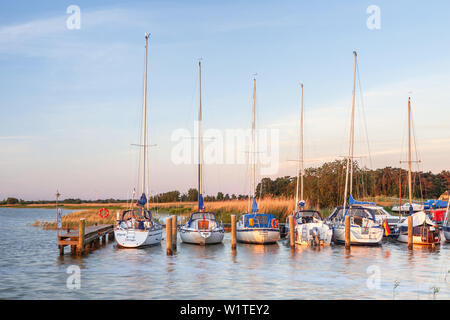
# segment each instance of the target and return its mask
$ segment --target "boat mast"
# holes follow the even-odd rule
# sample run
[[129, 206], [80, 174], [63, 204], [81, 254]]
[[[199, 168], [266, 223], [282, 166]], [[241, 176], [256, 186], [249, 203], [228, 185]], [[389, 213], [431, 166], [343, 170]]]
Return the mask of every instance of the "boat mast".
[[355, 95], [356, 73], [357, 54], [354, 50], [354, 65], [353, 88], [352, 101], [351, 120], [349, 140], [349, 157], [347, 158], [346, 173], [345, 189], [344, 196], [344, 204], [343, 206], [345, 211], [346, 201], [349, 176], [349, 170], [350, 172], [350, 195], [352, 194], [353, 166], [353, 151], [354, 129], [354, 115]]
[[[255, 145], [255, 111], [256, 89], [256, 79], [254, 76], [253, 81], [253, 92], [252, 113], [252, 136], [251, 157], [251, 183], [250, 181], [252, 199], [256, 198], [255, 197], [255, 183], [256, 185], [255, 178]], [[252, 204], [251, 206], [252, 201], [249, 201], [249, 213], [251, 209]]]
[[352, 104], [351, 125], [351, 139], [350, 170], [350, 194], [352, 194], [353, 176], [353, 165], [354, 145], [354, 116], [355, 96], [356, 76], [356, 75], [357, 54], [355, 50], [354, 53], [354, 68], [353, 85]]
[[298, 208], [299, 196], [299, 183], [300, 185], [300, 200], [303, 200], [303, 85], [304, 84], [300, 83], [301, 91], [301, 101], [300, 122], [299, 143], [300, 143], [299, 150], [299, 159], [297, 169], [297, 174], [296, 195], [295, 206], [296, 210]]
[[409, 194], [409, 198], [410, 208], [412, 205], [412, 188], [411, 169], [411, 111], [410, 96], [408, 99], [408, 182]]
[[201, 131], [202, 113], [202, 109], [201, 88], [201, 61], [199, 61], [199, 101], [198, 130], [198, 156], [199, 160], [198, 169], [198, 191], [199, 211], [203, 208], [200, 208], [200, 197], [202, 194], [202, 140]]
[[[143, 149], [142, 156], [143, 169], [142, 180], [142, 193], [144, 194], [146, 191], [146, 185], [147, 163], [147, 107], [147, 51], [149, 34], [145, 33], [145, 56], [144, 79], [144, 88], [143, 111], [143, 117], [142, 140], [142, 145]], [[147, 210], [148, 208], [148, 200], [147, 202]], [[147, 194], [148, 197], [148, 191]]]

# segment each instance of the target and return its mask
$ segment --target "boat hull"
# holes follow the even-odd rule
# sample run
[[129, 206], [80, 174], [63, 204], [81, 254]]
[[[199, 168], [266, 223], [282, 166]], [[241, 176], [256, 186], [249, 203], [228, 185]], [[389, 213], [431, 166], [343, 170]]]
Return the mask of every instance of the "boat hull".
[[279, 229], [273, 228], [245, 228], [239, 229], [239, 227], [236, 231], [236, 239], [238, 242], [254, 244], [267, 244], [276, 243], [280, 237], [280, 233]]
[[[432, 241], [425, 240], [421, 237], [423, 236], [415, 236], [414, 234], [413, 239], [413, 244], [422, 245], [436, 245], [440, 244], [440, 240]], [[408, 243], [408, 234], [400, 234], [397, 238], [397, 239], [399, 242]]]
[[443, 229], [444, 236], [446, 240], [446, 241], [450, 242], [450, 226], [444, 226]]
[[[429, 225], [423, 226], [425, 225], [420, 225], [413, 228], [413, 244], [424, 245], [435, 245], [440, 244], [440, 234], [439, 230], [435, 227]], [[408, 243], [408, 226], [401, 226], [399, 230], [399, 234], [397, 238], [398, 242]]]
[[[366, 229], [363, 227], [356, 225], [352, 225], [350, 228], [350, 245], [380, 245], [382, 241], [383, 237], [384, 231], [382, 227], [370, 227]], [[345, 227], [343, 223], [339, 225], [334, 227], [334, 242], [339, 243], [345, 243]]]
[[331, 228], [327, 225], [323, 223], [306, 223], [304, 224], [298, 224], [295, 228], [296, 235], [295, 240], [295, 244], [306, 245], [328, 245], [331, 243], [333, 232]]
[[147, 230], [129, 229], [119, 229], [115, 228], [114, 233], [116, 242], [120, 247], [129, 248], [136, 248], [160, 244], [162, 237], [163, 232], [162, 228], [155, 228]]
[[224, 229], [208, 230], [204, 230], [206, 231], [191, 228], [181, 227], [180, 230], [180, 237], [183, 243], [186, 243], [202, 245], [215, 244], [222, 243], [224, 236]]

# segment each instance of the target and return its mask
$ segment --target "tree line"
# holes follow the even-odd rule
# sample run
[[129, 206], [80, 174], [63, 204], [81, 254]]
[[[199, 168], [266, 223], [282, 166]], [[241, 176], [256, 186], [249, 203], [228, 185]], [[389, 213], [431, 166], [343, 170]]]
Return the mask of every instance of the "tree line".
[[[304, 197], [312, 206], [331, 207], [342, 204], [344, 200], [344, 195], [346, 168], [346, 160], [336, 160], [332, 162], [328, 162], [317, 168], [307, 168], [304, 172]], [[355, 160], [353, 164], [353, 197], [358, 198], [381, 196], [408, 198], [408, 171], [400, 168], [388, 167], [372, 170], [365, 167], [361, 168]], [[450, 171], [445, 170], [437, 174], [430, 172], [412, 172], [412, 193], [414, 199], [437, 199], [441, 194], [450, 189]], [[262, 197], [270, 196], [275, 197], [295, 197], [297, 177], [284, 176], [275, 179], [263, 178], [257, 186], [256, 192], [257, 196]]]
[[[335, 160], [314, 168], [308, 168], [304, 170], [304, 200], [308, 201], [310, 206], [332, 207], [343, 203], [346, 167], [346, 160]], [[367, 197], [384, 196], [407, 199], [408, 172], [400, 168], [388, 167], [372, 170], [365, 167], [361, 168], [356, 160], [353, 164], [353, 196], [358, 199]], [[412, 172], [412, 189], [413, 197], [417, 199], [436, 199], [444, 192], [450, 189], [450, 171], [445, 170], [437, 174], [430, 172]], [[273, 179], [267, 177], [262, 179], [257, 185], [256, 192], [256, 197], [282, 197], [291, 198], [295, 197], [297, 177], [284, 176]], [[175, 190], [158, 194], [150, 197], [149, 201], [153, 203], [176, 202], [194, 202], [198, 200], [198, 189], [191, 188], [185, 193]], [[204, 195], [204, 201], [209, 202], [248, 199], [248, 195], [225, 194], [219, 191], [216, 195]], [[64, 199], [59, 202], [65, 204], [98, 203], [112, 203], [127, 202], [127, 200], [111, 199], [86, 200], [76, 199]], [[28, 201], [11, 197], [0, 201], [0, 205], [13, 204], [47, 204], [54, 203], [54, 200]]]

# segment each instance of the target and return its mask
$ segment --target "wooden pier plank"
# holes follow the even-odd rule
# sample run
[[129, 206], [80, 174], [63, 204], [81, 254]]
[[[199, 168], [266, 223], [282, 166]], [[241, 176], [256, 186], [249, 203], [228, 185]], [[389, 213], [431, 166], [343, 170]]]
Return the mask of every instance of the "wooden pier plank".
[[[103, 224], [105, 225], [100, 225], [84, 227], [84, 232], [85, 233], [81, 234], [79, 229], [73, 229], [68, 232], [67, 231], [63, 231], [57, 235], [58, 242], [58, 246], [60, 249], [60, 254], [63, 254], [64, 247], [69, 245], [73, 248], [78, 246], [77, 250], [77, 254], [81, 255], [84, 251], [88, 253], [94, 248], [98, 248], [99, 246], [100, 239], [103, 239], [102, 243], [106, 243], [105, 239], [107, 235], [113, 239], [115, 237], [111, 236], [114, 232], [114, 228], [112, 224]], [[80, 241], [83, 241], [81, 248], [80, 246]], [[75, 250], [71, 250], [73, 255]], [[83, 239], [78, 239], [80, 238], [80, 234]]]

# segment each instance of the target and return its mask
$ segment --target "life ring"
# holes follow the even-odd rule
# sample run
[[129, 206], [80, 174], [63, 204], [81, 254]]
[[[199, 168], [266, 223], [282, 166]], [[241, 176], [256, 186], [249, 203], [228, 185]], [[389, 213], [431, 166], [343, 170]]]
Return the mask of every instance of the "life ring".
[[272, 224], [271, 222], [272, 228], [277, 228], [278, 226], [278, 222], [275, 218], [273, 219], [272, 220]]
[[[99, 211], [99, 216], [102, 218], [106, 218], [109, 214], [109, 210], [105, 208], [101, 208]], [[106, 213], [103, 213], [104, 212]]]

